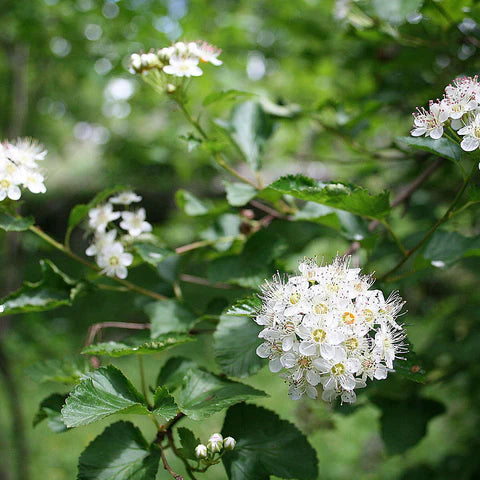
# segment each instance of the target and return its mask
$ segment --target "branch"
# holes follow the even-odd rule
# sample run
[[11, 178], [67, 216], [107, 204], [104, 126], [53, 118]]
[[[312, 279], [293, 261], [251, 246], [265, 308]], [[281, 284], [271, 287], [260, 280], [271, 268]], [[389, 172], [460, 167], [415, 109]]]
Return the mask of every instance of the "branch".
[[102, 322], [91, 325], [88, 330], [88, 335], [87, 340], [85, 344], [85, 348], [91, 345], [97, 333], [101, 330], [105, 328], [118, 328], [123, 329], [142, 330], [151, 328], [151, 323], [143, 323], [111, 322]]
[[165, 456], [163, 447], [161, 445], [160, 448], [161, 456], [164, 468], [166, 470], [177, 480], [184, 480], [183, 476], [174, 472], [168, 463], [168, 462]]

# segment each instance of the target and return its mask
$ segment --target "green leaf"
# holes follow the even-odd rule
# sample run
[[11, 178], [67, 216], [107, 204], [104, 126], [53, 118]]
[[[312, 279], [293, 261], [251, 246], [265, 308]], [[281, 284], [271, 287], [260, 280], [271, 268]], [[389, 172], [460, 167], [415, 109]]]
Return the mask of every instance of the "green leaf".
[[163, 386], [159, 386], [155, 391], [154, 398], [154, 408], [153, 413], [162, 417], [169, 421], [173, 416], [174, 418], [178, 411], [178, 408], [173, 397], [169, 393], [167, 388]]
[[242, 183], [237, 182], [233, 183], [227, 181], [223, 181], [226, 191], [227, 200], [230, 205], [237, 207], [243, 206], [256, 196], [257, 192], [255, 188], [248, 184]]
[[405, 451], [416, 444], [425, 436], [428, 423], [432, 418], [441, 414], [445, 411], [444, 405], [434, 400], [419, 397], [417, 394], [413, 394], [404, 399], [397, 399], [382, 397], [374, 397], [373, 401], [380, 408], [382, 412], [380, 420], [381, 426], [382, 437], [388, 450], [392, 454], [397, 454]]
[[381, 19], [395, 25], [399, 25], [407, 21], [407, 17], [411, 14], [417, 13], [423, 4], [423, 0], [372, 0], [372, 6], [377, 16]]
[[38, 311], [45, 311], [57, 308], [66, 305], [71, 305], [74, 300], [86, 287], [85, 283], [75, 281], [62, 272], [49, 260], [40, 260], [43, 278], [37, 282], [24, 282], [23, 286], [15, 292], [9, 295], [2, 300], [2, 307], [0, 315], [7, 315]]
[[463, 257], [471, 255], [480, 255], [480, 237], [465, 237], [458, 233], [453, 231], [452, 232], [437, 230], [433, 235], [427, 244], [423, 253], [423, 257], [431, 262], [432, 265], [439, 267], [451, 265]]
[[161, 369], [157, 379], [157, 385], [163, 385], [167, 387], [170, 392], [182, 385], [185, 374], [188, 370], [198, 368], [196, 363], [194, 361], [184, 357], [174, 357], [169, 359]]
[[155, 480], [160, 459], [160, 451], [155, 446], [149, 447], [140, 430], [131, 423], [121, 421], [107, 427], [102, 434], [95, 438], [81, 454], [79, 461], [77, 480]]
[[67, 430], [67, 428], [62, 419], [61, 414], [61, 410], [64, 404], [66, 396], [62, 394], [54, 393], [42, 401], [36, 414], [33, 421], [33, 426], [35, 427], [44, 420], [47, 419], [48, 426], [54, 433], [61, 433]]
[[247, 92], [242, 91], [233, 89], [230, 89], [225, 91], [214, 92], [206, 96], [203, 102], [203, 106], [208, 106], [212, 104], [221, 100], [233, 100], [241, 96], [253, 96], [254, 94]]
[[220, 378], [213, 374], [199, 369], [190, 369], [184, 375], [182, 387], [177, 395], [177, 402], [180, 407], [181, 411], [194, 420], [201, 420], [234, 404], [254, 398], [267, 396], [266, 393], [244, 384]]
[[459, 145], [444, 137], [437, 140], [435, 140], [429, 137], [413, 137], [398, 137], [397, 141], [417, 149], [429, 152], [437, 155], [441, 157], [452, 161], [457, 164], [463, 157], [463, 151]]
[[172, 255], [175, 255], [175, 252], [167, 248], [157, 246], [149, 244], [136, 244], [135, 247], [136, 252], [139, 254], [143, 261], [155, 267], [157, 267], [159, 263], [163, 262], [166, 258]]
[[89, 424], [116, 413], [131, 413], [148, 415], [149, 413], [143, 397], [117, 367], [111, 365], [100, 368], [93, 372], [86, 374], [81, 381], [70, 394], [62, 411], [62, 418], [68, 428]]
[[178, 206], [186, 215], [191, 216], [200, 216], [208, 214], [212, 207], [210, 204], [199, 199], [195, 196], [186, 190], [181, 189], [176, 192], [175, 196], [175, 200]]
[[194, 433], [190, 430], [183, 427], [178, 427], [177, 431], [180, 438], [180, 442], [182, 446], [181, 451], [184, 457], [193, 460], [197, 460], [195, 453], [195, 447], [201, 443], [199, 438], [195, 437]]
[[261, 165], [260, 159], [266, 142], [273, 132], [273, 123], [260, 104], [253, 101], [247, 101], [237, 105], [232, 110], [230, 120], [227, 126], [227, 131], [229, 132], [232, 139], [241, 151], [250, 167], [254, 170], [259, 170]]
[[197, 316], [185, 305], [174, 299], [167, 299], [154, 302], [147, 304], [144, 309], [151, 322], [151, 337], [155, 339], [162, 334], [170, 332], [187, 332], [196, 320]]
[[425, 383], [425, 371], [421, 365], [418, 358], [411, 350], [411, 348], [409, 348], [408, 358], [405, 360], [397, 359], [394, 366], [396, 374], [401, 377], [418, 383]]
[[341, 232], [344, 237], [351, 241], [359, 241], [365, 238], [369, 234], [367, 223], [356, 215], [350, 213], [345, 211], [312, 202], [307, 202], [304, 206], [295, 213], [295, 220], [306, 220], [315, 222]]
[[93, 368], [86, 357], [79, 355], [63, 358], [65, 359], [52, 359], [36, 363], [25, 369], [25, 373], [34, 381], [38, 383], [53, 382], [64, 384], [76, 384], [84, 374], [92, 370]]
[[245, 298], [239, 300], [233, 305], [226, 310], [225, 315], [239, 316], [243, 316], [252, 317], [257, 315], [260, 308], [261, 308], [262, 302], [257, 294], [253, 294]]
[[128, 190], [128, 188], [124, 186], [116, 186], [105, 190], [99, 193], [87, 204], [80, 204], [75, 206], [70, 213], [69, 217], [67, 230], [66, 234], [66, 238], [68, 238], [75, 227], [85, 219], [88, 215], [89, 210], [93, 208], [107, 200], [112, 195], [122, 191]]
[[[230, 249], [235, 240], [233, 239], [239, 235], [242, 221], [239, 215], [226, 213], [218, 216], [210, 227], [200, 233], [200, 237], [204, 240], [212, 241], [212, 246], [219, 251], [225, 251]], [[231, 237], [231, 239], [226, 239], [226, 237]]]
[[6, 211], [0, 211], [0, 228], [8, 232], [11, 231], [24, 231], [34, 224], [34, 219], [31, 217], [18, 217]]
[[230, 408], [227, 412], [222, 430], [223, 436], [231, 436], [236, 439], [237, 443], [234, 450], [225, 454], [222, 460], [230, 480], [267, 480], [272, 475], [287, 479], [299, 479], [303, 480], [316, 479], [318, 475], [318, 468], [316, 454], [304, 435], [291, 423], [281, 419], [273, 412], [263, 408], [252, 405], [240, 404]]
[[111, 341], [107, 342], [103, 342], [91, 345], [83, 349], [82, 354], [89, 355], [107, 355], [113, 357], [118, 357], [130, 355], [149, 354], [154, 354], [179, 345], [190, 342], [195, 341], [195, 338], [184, 333], [179, 333], [172, 332], [159, 335], [154, 339], [145, 339], [138, 342], [139, 336], [133, 336], [129, 339], [126, 339], [122, 342]]
[[216, 359], [224, 373], [230, 376], [241, 377], [252, 375], [262, 368], [265, 364], [264, 360], [259, 357], [256, 353], [256, 349], [262, 341], [257, 337], [262, 328], [255, 323], [252, 319], [246, 316], [234, 316], [230, 314], [225, 314], [220, 317], [220, 321], [214, 334]]
[[376, 195], [370, 195], [365, 189], [355, 186], [338, 183], [322, 183], [301, 175], [291, 175], [281, 178], [267, 187], [267, 190], [272, 190], [283, 194], [287, 194], [299, 199], [313, 202], [332, 207], [358, 215], [365, 216], [369, 218], [381, 219], [387, 216], [390, 211], [389, 196], [387, 192]]

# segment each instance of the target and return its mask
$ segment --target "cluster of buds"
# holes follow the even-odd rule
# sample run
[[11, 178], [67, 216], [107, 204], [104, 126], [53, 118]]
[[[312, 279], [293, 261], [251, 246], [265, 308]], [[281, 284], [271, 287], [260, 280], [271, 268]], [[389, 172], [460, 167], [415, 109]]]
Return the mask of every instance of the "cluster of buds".
[[169, 84], [169, 77], [194, 77], [201, 76], [203, 72], [199, 65], [201, 63], [210, 63], [216, 66], [222, 65], [222, 61], [218, 59], [221, 50], [203, 41], [196, 42], [177, 42], [171, 46], [163, 48], [157, 51], [152, 50], [147, 53], [135, 53], [131, 55], [130, 62], [130, 72], [145, 75], [152, 72], [156, 78], [157, 83], [165, 84], [167, 87], [167, 91], [174, 91], [176, 85]]
[[[227, 437], [223, 438], [222, 434], [216, 433], [208, 439], [207, 445], [201, 444], [197, 445], [195, 449], [195, 454], [197, 458], [207, 464], [212, 464], [217, 462], [219, 458], [223, 455], [225, 451], [233, 450], [235, 448], [236, 442], [233, 437]], [[220, 455], [216, 458], [214, 457], [216, 454]]]
[[[88, 225], [94, 234], [92, 242], [85, 252], [89, 256], [95, 256], [97, 265], [102, 269], [101, 273], [123, 279], [127, 277], [127, 267], [133, 263], [133, 255], [124, 250], [135, 241], [145, 239], [152, 230], [151, 224], [145, 221], [146, 213], [142, 207], [133, 211], [124, 209], [132, 204], [141, 201], [141, 197], [130, 191], [125, 191], [109, 199], [106, 203], [91, 209], [88, 213], [89, 218]], [[124, 210], [113, 210], [117, 206], [122, 206]], [[121, 232], [121, 237], [117, 239], [117, 232]]]
[[417, 108], [417, 112], [413, 113], [414, 119], [414, 127], [411, 132], [411, 136], [425, 136], [437, 140], [444, 135], [446, 128], [450, 128], [453, 135], [457, 134], [462, 137], [460, 146], [465, 151], [472, 151], [480, 148], [480, 86], [477, 76], [458, 78], [445, 88], [444, 98], [435, 102], [430, 101], [428, 111], [424, 108]]
[[43, 160], [48, 152], [36, 141], [30, 138], [20, 138], [12, 142], [6, 141], [0, 144], [0, 202], [7, 198], [11, 200], [20, 200], [23, 187], [35, 194], [47, 192], [44, 183], [44, 177], [40, 172], [37, 162]]
[[374, 281], [371, 276], [360, 275], [360, 268], [350, 268], [350, 257], [338, 257], [329, 265], [319, 265], [312, 259], [300, 262], [298, 275], [283, 278], [277, 275], [262, 287], [262, 308], [254, 320], [264, 328], [259, 335], [264, 341], [257, 349], [257, 355], [269, 359], [270, 370], [275, 373], [279, 372], [289, 385], [289, 397], [296, 401], [305, 394], [311, 398], [317, 398], [317, 386], [322, 385], [322, 398], [326, 401], [332, 401], [340, 396], [342, 402], [353, 403], [356, 399], [355, 389], [364, 387], [367, 379], [385, 379], [389, 371], [393, 371], [393, 361], [408, 350], [404, 344], [405, 332], [395, 320], [405, 302], [394, 292], [386, 301], [381, 290], [369, 290]]

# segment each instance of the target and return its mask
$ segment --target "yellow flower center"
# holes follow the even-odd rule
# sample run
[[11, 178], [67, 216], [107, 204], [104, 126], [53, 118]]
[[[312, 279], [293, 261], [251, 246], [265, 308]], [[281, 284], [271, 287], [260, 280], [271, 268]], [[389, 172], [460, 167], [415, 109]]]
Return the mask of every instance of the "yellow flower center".
[[341, 363], [337, 363], [331, 367], [331, 372], [336, 376], [342, 375], [345, 371], [345, 366]]
[[345, 324], [350, 325], [354, 323], [355, 321], [355, 317], [353, 313], [348, 312], [344, 312], [342, 316], [342, 319]]
[[312, 336], [315, 342], [320, 343], [322, 343], [326, 338], [326, 332], [322, 329], [317, 329], [313, 331]]
[[298, 303], [300, 299], [300, 294], [297, 292], [295, 292], [291, 294], [289, 300], [292, 305], [294, 305]]
[[0, 181], [0, 187], [4, 189], [8, 189], [10, 186], [10, 182], [8, 180], [4, 179]]
[[117, 256], [112, 256], [111, 258], [110, 256], [109, 262], [111, 266], [117, 266], [119, 264], [119, 260]]
[[364, 317], [366, 322], [370, 322], [373, 321], [374, 317], [373, 311], [369, 309], [364, 309], [363, 312]]
[[353, 337], [348, 339], [345, 342], [345, 346], [346, 346], [348, 350], [352, 351], [356, 349], [357, 349], [359, 344], [357, 339]]
[[328, 312], [328, 308], [325, 304], [321, 303], [317, 303], [319, 304], [314, 305], [313, 309], [314, 313], [318, 315], [322, 314], [326, 314]]

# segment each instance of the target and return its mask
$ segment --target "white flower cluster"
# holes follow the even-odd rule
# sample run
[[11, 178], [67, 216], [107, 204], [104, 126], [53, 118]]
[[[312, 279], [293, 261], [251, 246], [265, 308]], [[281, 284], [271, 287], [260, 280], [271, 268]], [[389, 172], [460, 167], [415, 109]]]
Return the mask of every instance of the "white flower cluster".
[[[89, 256], [95, 256], [98, 265], [107, 276], [115, 276], [122, 279], [127, 277], [127, 267], [133, 263], [133, 255], [125, 251], [125, 247], [153, 230], [151, 224], [145, 221], [146, 216], [145, 209], [141, 208], [134, 211], [125, 210], [121, 211], [114, 210], [114, 206], [118, 205], [125, 206], [141, 201], [141, 197], [130, 191], [126, 191], [110, 198], [107, 203], [91, 209], [88, 213], [89, 219], [88, 224], [94, 233], [93, 240], [85, 252]], [[126, 232], [117, 240], [117, 232], [122, 230]], [[115, 224], [116, 220], [120, 220], [119, 225]]]
[[436, 102], [430, 101], [428, 112], [425, 108], [417, 108], [417, 112], [413, 113], [414, 119], [414, 125], [411, 132], [411, 136], [423, 136], [430, 137], [435, 140], [441, 138], [444, 133], [445, 127], [449, 127], [462, 137], [461, 148], [465, 151], [472, 151], [480, 148], [480, 86], [477, 76], [458, 78], [445, 88], [444, 98]]
[[203, 41], [185, 43], [183, 42], [177, 42], [171, 46], [160, 49], [156, 52], [152, 51], [148, 53], [132, 54], [130, 61], [130, 71], [133, 73], [147, 73], [151, 70], [155, 70], [163, 72], [168, 75], [179, 77], [201, 76], [203, 72], [199, 65], [200, 62], [205, 63], [210, 63], [216, 66], [222, 65], [222, 61], [218, 59], [221, 50]]
[[44, 183], [44, 177], [40, 172], [37, 162], [43, 160], [47, 153], [43, 146], [36, 141], [30, 138], [19, 138], [15, 141], [11, 142], [6, 141], [0, 145], [0, 202], [7, 198], [14, 200], [20, 200], [23, 187], [35, 194], [47, 192]]
[[289, 385], [289, 397], [296, 401], [305, 394], [311, 398], [317, 398], [317, 385], [323, 386], [322, 398], [330, 402], [340, 396], [342, 402], [353, 403], [356, 399], [355, 388], [364, 387], [367, 379], [385, 379], [389, 371], [393, 371], [393, 361], [408, 350], [404, 344], [405, 332], [395, 320], [404, 304], [401, 298], [394, 292], [386, 301], [380, 290], [369, 290], [374, 281], [371, 276], [361, 275], [359, 268], [350, 268], [350, 257], [337, 257], [331, 264], [319, 265], [311, 258], [300, 263], [298, 275], [282, 278], [278, 274], [262, 287], [262, 309], [255, 318], [256, 323], [264, 327], [258, 336], [265, 341], [257, 348], [257, 355], [269, 359], [270, 370], [275, 373], [279, 372]]
[[221, 454], [225, 451], [232, 450], [235, 448], [236, 442], [233, 437], [227, 437], [223, 438], [222, 434], [216, 433], [209, 438], [206, 447], [203, 443], [196, 446], [195, 451], [196, 456], [198, 459], [202, 459], [206, 461], [206, 463], [210, 463], [216, 459], [212, 458], [217, 454]]

